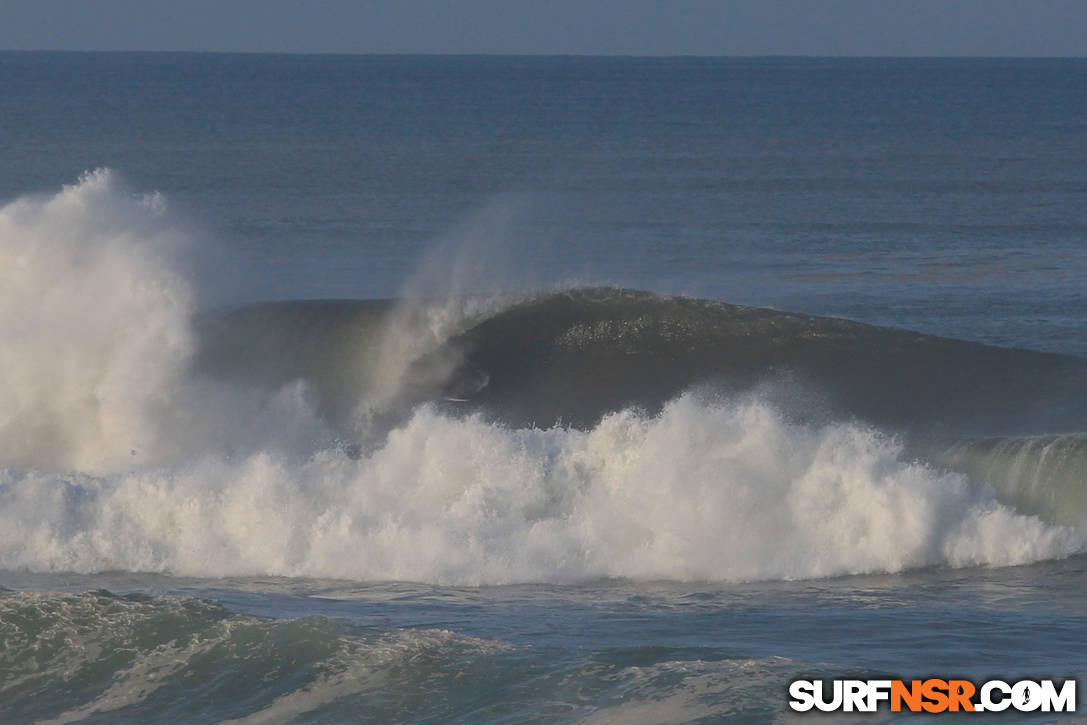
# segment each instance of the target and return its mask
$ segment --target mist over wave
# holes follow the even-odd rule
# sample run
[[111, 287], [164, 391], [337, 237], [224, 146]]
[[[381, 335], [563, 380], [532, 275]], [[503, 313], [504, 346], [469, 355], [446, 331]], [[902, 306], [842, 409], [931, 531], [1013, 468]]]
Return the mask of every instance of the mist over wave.
[[[873, 401], [894, 420], [943, 410], [939, 375], [918, 410], [908, 390], [883, 394], [880, 385], [910, 369], [919, 385], [949, 361], [964, 367], [950, 379], [1006, 382], [1007, 400], [973, 399], [982, 412], [1017, 410], [1016, 399], [1079, 388], [1050, 389], [1008, 374], [1008, 360], [1036, 372], [1079, 372], [1078, 360], [978, 346], [849, 323], [626, 291], [574, 291], [513, 302], [482, 296], [420, 302], [285, 302], [206, 312], [183, 261], [191, 242], [173, 225], [162, 197], [128, 194], [109, 171], [96, 171], [51, 197], [21, 199], [0, 209], [0, 546], [0, 568], [40, 571], [148, 571], [205, 576], [259, 574], [476, 584], [620, 577], [720, 581], [814, 577], [935, 565], [1016, 564], [1083, 551], [1083, 518], [1057, 524], [1003, 504], [985, 483], [914, 461], [894, 436], [848, 416], [794, 416], [780, 394], [767, 393], [759, 372], [782, 361], [811, 370], [846, 401]], [[743, 383], [715, 397], [684, 393], [700, 374], [725, 369]], [[861, 351], [860, 367], [838, 372], [838, 363]], [[879, 366], [905, 351], [907, 360], [889, 373]]]
[[174, 225], [161, 195], [136, 195], [126, 191], [109, 170], [97, 170], [51, 197], [21, 199], [0, 208], [0, 441], [0, 464], [35, 468], [103, 473], [187, 460], [201, 451], [232, 449], [269, 442], [284, 447], [321, 438], [324, 425], [311, 412], [303, 385], [287, 385], [268, 396], [190, 376], [189, 366], [196, 347], [191, 321], [198, 302], [194, 284], [183, 272], [191, 241]]
[[159, 444], [156, 426], [146, 424], [147, 419], [169, 415], [169, 402], [193, 343], [187, 322], [193, 303], [190, 285], [170, 267], [167, 257], [180, 241], [161, 220], [162, 199], [154, 196], [135, 197], [116, 193], [109, 171], [88, 172], [79, 182], [46, 199], [25, 198], [0, 209], [3, 272], [0, 323], [4, 343], [0, 348], [0, 439], [5, 463], [101, 470], [120, 467], [132, 449], [146, 450]]

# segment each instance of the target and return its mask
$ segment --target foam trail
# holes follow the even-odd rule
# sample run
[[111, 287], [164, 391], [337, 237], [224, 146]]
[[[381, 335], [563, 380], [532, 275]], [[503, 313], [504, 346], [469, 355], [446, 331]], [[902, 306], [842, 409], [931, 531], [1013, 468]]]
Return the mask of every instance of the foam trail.
[[988, 489], [974, 487], [961, 475], [940, 473], [902, 459], [900, 446], [876, 431], [855, 425], [796, 426], [762, 402], [711, 406], [689, 396], [670, 403], [658, 418], [627, 411], [608, 417], [592, 431], [510, 429], [475, 418], [457, 419], [423, 408], [374, 452], [354, 461], [331, 449], [299, 464], [267, 451], [238, 462], [211, 457], [187, 468], [98, 478], [5, 472], [0, 480], [0, 567], [48, 571], [153, 571], [202, 576], [266, 574], [472, 585], [517, 582], [566, 582], [613, 576], [652, 579], [728, 581], [817, 577], [866, 572], [891, 572], [931, 565], [1010, 565], [1073, 554], [1084, 549], [1083, 530], [1051, 525], [997, 503]]

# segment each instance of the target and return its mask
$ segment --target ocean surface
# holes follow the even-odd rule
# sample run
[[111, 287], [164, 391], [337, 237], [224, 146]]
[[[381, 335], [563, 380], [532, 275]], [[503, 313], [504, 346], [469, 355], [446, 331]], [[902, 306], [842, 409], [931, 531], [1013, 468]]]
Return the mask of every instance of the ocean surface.
[[[787, 684], [798, 677], [1078, 679], [1079, 714], [1005, 713], [988, 722], [1080, 722], [1087, 711], [1087, 82], [1087, 60], [579, 58], [0, 53], [0, 723], [789, 723], [821, 718], [789, 712]], [[973, 722], [971, 715], [909, 716], [826, 716], [830, 722]]]

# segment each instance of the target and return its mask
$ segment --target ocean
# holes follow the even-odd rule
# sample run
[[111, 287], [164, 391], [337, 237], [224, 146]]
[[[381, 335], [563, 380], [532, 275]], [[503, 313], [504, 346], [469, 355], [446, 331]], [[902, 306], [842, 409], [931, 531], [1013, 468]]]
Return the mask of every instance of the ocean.
[[1010, 710], [980, 720], [1023, 723], [1083, 721], [1087, 646], [1087, 60], [235, 55], [0, 52], [0, 723], [616, 723], [973, 722], [972, 713], [798, 713], [789, 708], [795, 679], [1078, 680], [1077, 714]]

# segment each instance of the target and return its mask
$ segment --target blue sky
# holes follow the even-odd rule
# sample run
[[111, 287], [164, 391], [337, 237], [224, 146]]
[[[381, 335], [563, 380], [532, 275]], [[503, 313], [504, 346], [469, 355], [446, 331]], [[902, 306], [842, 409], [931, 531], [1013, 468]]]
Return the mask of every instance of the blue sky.
[[1087, 0], [459, 0], [308, 0], [0, 0], [0, 49], [257, 51], [261, 52], [606, 54], [633, 55], [780, 55], [1087, 56]]

